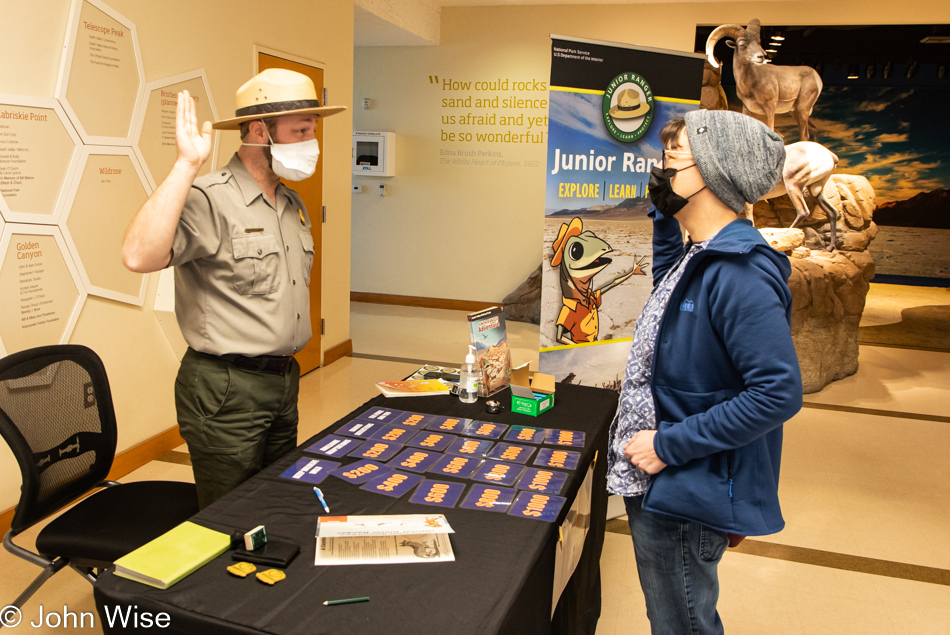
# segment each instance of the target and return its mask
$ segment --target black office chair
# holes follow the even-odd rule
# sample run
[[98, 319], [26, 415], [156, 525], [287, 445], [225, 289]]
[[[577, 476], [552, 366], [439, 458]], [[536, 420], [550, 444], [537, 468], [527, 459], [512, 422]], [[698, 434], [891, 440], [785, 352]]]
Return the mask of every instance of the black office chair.
[[[12, 605], [20, 608], [46, 580], [67, 565], [94, 584], [99, 572], [117, 559], [180, 524], [198, 511], [197, 495], [193, 483], [154, 481], [121, 484], [106, 480], [114, 460], [117, 436], [116, 419], [109, 384], [102, 361], [91, 349], [76, 345], [53, 345], [22, 351], [0, 359], [0, 433], [12, 450], [20, 467], [23, 485], [10, 530], [2, 537], [5, 550], [44, 569]], [[79, 502], [43, 528], [36, 538], [36, 554], [13, 543], [13, 537], [97, 488], [103, 488]]]

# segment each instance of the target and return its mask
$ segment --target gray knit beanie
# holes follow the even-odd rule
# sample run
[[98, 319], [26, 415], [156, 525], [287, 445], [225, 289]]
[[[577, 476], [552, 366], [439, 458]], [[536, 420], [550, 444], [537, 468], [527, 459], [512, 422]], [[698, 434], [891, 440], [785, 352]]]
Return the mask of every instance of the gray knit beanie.
[[776, 133], [754, 118], [737, 112], [720, 110], [697, 110], [685, 113], [686, 132], [692, 155], [706, 185], [713, 194], [729, 207], [738, 213], [742, 211], [746, 202], [755, 203], [781, 180], [785, 155], [784, 140]]

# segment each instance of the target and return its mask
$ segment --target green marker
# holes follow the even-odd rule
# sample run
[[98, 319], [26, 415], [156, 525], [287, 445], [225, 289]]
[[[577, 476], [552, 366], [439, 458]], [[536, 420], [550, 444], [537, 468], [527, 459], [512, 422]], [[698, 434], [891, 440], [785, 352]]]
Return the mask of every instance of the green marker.
[[324, 601], [323, 604], [327, 606], [345, 604], [363, 602], [369, 601], [370, 597], [359, 597], [355, 598], [351, 598], [345, 599]]

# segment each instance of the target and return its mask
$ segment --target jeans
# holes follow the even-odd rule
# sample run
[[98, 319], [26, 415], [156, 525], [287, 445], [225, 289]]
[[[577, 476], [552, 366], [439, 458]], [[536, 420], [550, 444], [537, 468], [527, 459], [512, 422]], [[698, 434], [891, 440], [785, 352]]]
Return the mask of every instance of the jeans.
[[639, 578], [646, 602], [647, 612], [653, 635], [702, 635], [723, 633], [723, 626], [716, 608], [719, 594], [717, 566], [728, 545], [727, 535], [697, 523], [640, 509], [644, 496], [624, 497], [635, 551]]

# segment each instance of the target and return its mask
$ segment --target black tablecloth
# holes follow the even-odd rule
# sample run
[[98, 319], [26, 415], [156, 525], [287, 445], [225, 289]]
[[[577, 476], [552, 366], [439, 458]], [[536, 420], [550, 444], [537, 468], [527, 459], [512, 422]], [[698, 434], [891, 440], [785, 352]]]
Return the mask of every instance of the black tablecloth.
[[[165, 591], [120, 578], [106, 570], [97, 582], [94, 595], [105, 633], [133, 632], [132, 625], [109, 624], [105, 609], [114, 616], [116, 607], [135, 607], [134, 612], [169, 613], [170, 624], [162, 633], [352, 633], [357, 634], [444, 633], [482, 635], [497, 633], [524, 635], [534, 633], [593, 634], [600, 611], [600, 562], [606, 514], [605, 472], [608, 426], [616, 408], [617, 396], [613, 391], [558, 384], [555, 408], [537, 417], [508, 413], [486, 415], [483, 399], [468, 405], [451, 396], [373, 399], [192, 518], [198, 523], [228, 533], [265, 523], [269, 535], [299, 543], [302, 551], [286, 570], [287, 579], [271, 587], [251, 577], [240, 579], [225, 572], [231, 562], [229, 551]], [[461, 508], [446, 509], [409, 503], [409, 493], [398, 500], [365, 491], [330, 476], [320, 486], [334, 515], [421, 513], [444, 513], [456, 533], [451, 536], [456, 562], [438, 563], [314, 567], [316, 521], [323, 512], [309, 485], [278, 478], [281, 473], [305, 454], [302, 450], [371, 406], [383, 404], [390, 408], [503, 423], [585, 431], [587, 438], [580, 462], [561, 494], [567, 499], [556, 524]], [[558, 530], [596, 453], [590, 527], [582, 557], [551, 621], [552, 585]], [[369, 603], [324, 607], [323, 600], [369, 596]]]

